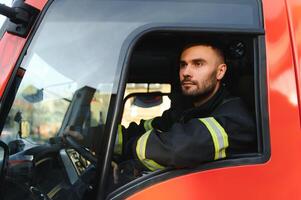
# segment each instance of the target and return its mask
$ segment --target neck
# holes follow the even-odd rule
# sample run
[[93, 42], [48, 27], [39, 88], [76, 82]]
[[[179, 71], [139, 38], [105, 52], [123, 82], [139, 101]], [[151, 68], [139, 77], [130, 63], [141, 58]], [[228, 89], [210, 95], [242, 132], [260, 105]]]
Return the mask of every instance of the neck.
[[212, 91], [212, 92], [205, 96], [203, 96], [199, 98], [197, 98], [194, 102], [193, 100], [193, 105], [194, 107], [198, 107], [204, 104], [212, 98], [216, 93], [220, 87], [220, 86], [218, 83], [215, 88]]

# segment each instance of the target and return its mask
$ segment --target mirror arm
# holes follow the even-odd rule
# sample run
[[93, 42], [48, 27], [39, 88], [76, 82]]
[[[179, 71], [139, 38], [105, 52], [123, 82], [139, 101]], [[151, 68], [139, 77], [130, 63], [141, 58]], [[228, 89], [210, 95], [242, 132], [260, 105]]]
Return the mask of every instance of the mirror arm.
[[[9, 149], [7, 145], [3, 142], [0, 139], [0, 147], [3, 149], [4, 153], [2, 162], [0, 162], [1, 165], [0, 166], [0, 193], [4, 191], [1, 191], [1, 188], [4, 188], [2, 187], [1, 186], [3, 183], [4, 179], [7, 169], [8, 165], [9, 153]], [[1, 193], [0, 196], [2, 195]], [[2, 159], [1, 157], [0, 159]]]
[[18, 24], [20, 23], [25, 24], [23, 23], [28, 23], [29, 19], [29, 16], [27, 12], [22, 9], [14, 8], [12, 8], [3, 4], [0, 4], [0, 14], [1, 14], [9, 18], [11, 22]]
[[0, 4], [0, 14], [5, 16], [9, 18], [10, 22], [7, 27], [7, 32], [11, 33], [12, 34], [26, 38], [31, 29], [35, 22], [38, 15], [39, 15], [40, 11], [36, 8], [32, 6], [25, 3], [24, 0], [15, 0], [13, 3], [12, 7], [7, 6], [3, 4]]
[[22, 122], [19, 122], [19, 128], [18, 133], [20, 138], [22, 138]]

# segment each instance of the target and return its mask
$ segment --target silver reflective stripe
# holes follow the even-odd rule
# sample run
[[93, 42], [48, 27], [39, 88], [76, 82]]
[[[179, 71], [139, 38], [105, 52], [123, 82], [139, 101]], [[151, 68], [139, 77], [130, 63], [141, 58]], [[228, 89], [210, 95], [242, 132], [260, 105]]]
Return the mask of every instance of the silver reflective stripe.
[[210, 118], [201, 118], [200, 121], [202, 121], [205, 125], [209, 131], [212, 137], [215, 149], [215, 154], [214, 158], [215, 160], [223, 158], [227, 157], [226, 156], [225, 150], [229, 145], [228, 140], [228, 136], [224, 129], [213, 117], [208, 117]]

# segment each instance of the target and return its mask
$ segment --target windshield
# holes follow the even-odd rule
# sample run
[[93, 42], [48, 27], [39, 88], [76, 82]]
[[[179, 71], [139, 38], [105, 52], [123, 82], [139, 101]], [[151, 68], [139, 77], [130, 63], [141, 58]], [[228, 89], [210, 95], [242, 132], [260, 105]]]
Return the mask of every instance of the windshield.
[[70, 9], [61, 10], [62, 4], [59, 2], [50, 7], [32, 42], [28, 51], [21, 64], [20, 69], [25, 72], [0, 137], [6, 144], [22, 137], [30, 144], [39, 144], [47, 142], [51, 138], [63, 133], [67, 129], [73, 129], [79, 132], [83, 137], [83, 142], [86, 146], [91, 147], [96, 135], [101, 133], [106, 122], [111, 96], [117, 92], [116, 86], [119, 80], [119, 71], [117, 67], [119, 53], [122, 42], [122, 38], [111, 41], [108, 38], [110, 33], [103, 31], [107, 25], [96, 22], [92, 22], [88, 12], [86, 17], [79, 21], [71, 15], [64, 13]]

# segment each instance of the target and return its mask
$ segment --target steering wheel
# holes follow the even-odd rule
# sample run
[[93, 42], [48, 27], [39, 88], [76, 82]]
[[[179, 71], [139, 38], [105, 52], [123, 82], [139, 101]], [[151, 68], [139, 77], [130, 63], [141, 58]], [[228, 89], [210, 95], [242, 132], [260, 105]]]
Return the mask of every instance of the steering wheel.
[[65, 136], [65, 140], [67, 144], [68, 145], [73, 148], [82, 156], [89, 161], [90, 161], [95, 167], [97, 163], [97, 159], [90, 151], [83, 147], [74, 140], [71, 136], [67, 135]]
[[2, 185], [4, 182], [4, 178], [6, 173], [8, 161], [8, 157], [9, 151], [8, 147], [5, 143], [0, 140], [0, 193], [4, 191], [1, 191]]

